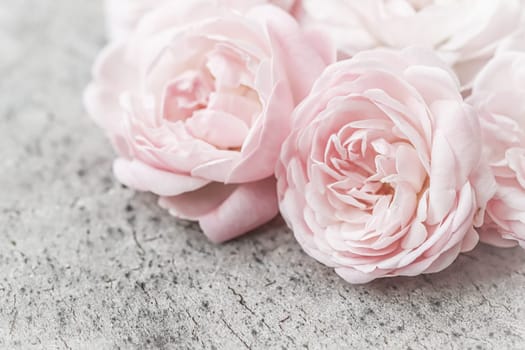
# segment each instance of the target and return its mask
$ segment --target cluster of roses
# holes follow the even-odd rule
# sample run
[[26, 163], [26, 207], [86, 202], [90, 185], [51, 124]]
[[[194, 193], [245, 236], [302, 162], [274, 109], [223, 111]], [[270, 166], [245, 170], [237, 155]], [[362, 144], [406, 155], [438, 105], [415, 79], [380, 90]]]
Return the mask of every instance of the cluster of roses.
[[119, 156], [113, 170], [120, 183], [159, 195], [159, 205], [178, 218], [198, 221], [204, 233], [214, 242], [228, 241], [269, 221], [280, 212], [305, 251], [351, 283], [364, 283], [380, 277], [438, 272], [451, 264], [461, 252], [470, 251], [480, 241], [503, 247], [525, 245], [525, 21], [523, 0], [194, 0], [108, 0], [107, 5], [111, 41], [95, 63], [93, 80], [84, 96], [90, 114], [109, 137]]

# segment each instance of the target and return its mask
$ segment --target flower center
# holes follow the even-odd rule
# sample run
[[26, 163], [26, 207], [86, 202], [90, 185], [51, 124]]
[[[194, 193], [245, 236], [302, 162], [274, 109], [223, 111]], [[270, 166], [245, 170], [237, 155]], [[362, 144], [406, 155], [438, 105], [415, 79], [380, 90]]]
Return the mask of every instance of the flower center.
[[179, 76], [166, 87], [163, 100], [164, 104], [163, 115], [166, 120], [172, 121], [185, 120], [191, 117], [193, 113], [204, 108], [208, 105], [209, 97], [214, 88], [212, 78], [205, 76], [202, 72], [194, 71], [187, 71]]
[[336, 135], [331, 136], [326, 148], [324, 162], [331, 170], [332, 180], [326, 185], [338, 199], [355, 208], [372, 212], [379, 203], [395, 206], [397, 191], [408, 192], [412, 193], [411, 197], [415, 202], [420, 194], [428, 187], [427, 175], [419, 160], [418, 155], [413, 146], [403, 140], [395, 138], [390, 134], [376, 130], [364, 129], [352, 130], [346, 128]]
[[395, 194], [394, 193], [394, 188], [388, 183], [383, 183], [377, 192], [378, 195], [386, 196]]

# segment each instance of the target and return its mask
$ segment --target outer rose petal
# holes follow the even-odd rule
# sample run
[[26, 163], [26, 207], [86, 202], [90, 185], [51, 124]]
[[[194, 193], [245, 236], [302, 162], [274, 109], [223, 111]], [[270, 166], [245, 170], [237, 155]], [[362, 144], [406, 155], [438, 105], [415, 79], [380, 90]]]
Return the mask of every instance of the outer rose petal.
[[198, 220], [203, 231], [212, 242], [219, 243], [230, 240], [252, 230], [269, 221], [278, 214], [278, 207], [275, 186], [275, 179], [271, 178], [262, 181], [220, 189], [218, 183], [199, 191], [180, 196], [160, 199], [161, 205], [177, 216], [194, 220]]
[[226, 185], [218, 183], [212, 183], [198, 190], [171, 197], [159, 197], [159, 205], [163, 208], [169, 210], [170, 214], [179, 218], [189, 220], [199, 220], [199, 218], [213, 211], [227, 199], [237, 187], [236, 185]]
[[174, 196], [199, 189], [206, 185], [211, 181], [165, 171], [153, 168], [139, 161], [133, 160], [132, 161], [122, 158], [118, 158], [114, 163], [113, 167], [115, 175], [119, 181], [129, 187], [144, 191], [150, 191], [158, 195], [165, 196]]
[[506, 239], [497, 231], [499, 230], [498, 225], [490, 222], [490, 218], [485, 218], [485, 223], [482, 229], [479, 230], [480, 241], [486, 244], [501, 248], [510, 248], [515, 247], [519, 244], [517, 241], [510, 239]]
[[290, 127], [290, 116], [293, 110], [293, 105], [290, 92], [284, 83], [278, 82], [269, 99], [270, 102], [266, 108], [265, 113], [266, 119], [258, 121], [244, 146], [244, 157], [232, 167], [227, 178], [228, 183], [235, 183], [260, 180], [261, 174], [267, 174], [273, 172], [280, 148], [280, 142], [275, 141], [282, 140], [288, 135]]

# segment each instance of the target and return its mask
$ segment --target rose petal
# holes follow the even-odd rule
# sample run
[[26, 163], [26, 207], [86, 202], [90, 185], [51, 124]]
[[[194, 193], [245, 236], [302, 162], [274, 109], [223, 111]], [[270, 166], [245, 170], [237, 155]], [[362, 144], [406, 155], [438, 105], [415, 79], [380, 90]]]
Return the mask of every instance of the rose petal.
[[240, 185], [233, 191], [223, 203], [210, 213], [199, 218], [200, 225], [203, 231], [211, 241], [218, 243], [233, 239], [258, 227], [274, 218], [278, 213], [278, 208], [274, 177], [258, 182]]
[[162, 196], [174, 196], [201, 188], [207, 185], [210, 181], [186, 175], [172, 173], [153, 168], [137, 160], [129, 160], [122, 158], [118, 158], [114, 163], [113, 168], [115, 175], [119, 181], [125, 185], [140, 191], [149, 191]]
[[209, 213], [221, 204], [236, 189], [236, 185], [226, 185], [214, 182], [197, 190], [170, 197], [159, 197], [159, 205], [163, 208], [169, 210], [170, 214], [183, 219], [192, 220], [199, 220], [199, 218]]

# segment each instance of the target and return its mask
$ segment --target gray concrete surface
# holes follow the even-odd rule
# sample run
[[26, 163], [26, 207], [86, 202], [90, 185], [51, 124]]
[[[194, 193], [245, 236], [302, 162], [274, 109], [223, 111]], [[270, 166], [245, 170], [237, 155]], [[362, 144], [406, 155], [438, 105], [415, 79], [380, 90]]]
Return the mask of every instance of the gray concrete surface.
[[110, 173], [112, 155], [106, 140], [86, 116], [79, 96], [89, 77], [89, 65], [104, 42], [100, 1], [65, 0], [0, 0], [0, 349], [170, 349], [200, 348], [215, 349], [317, 348], [452, 349], [525, 349], [525, 252], [519, 249], [501, 250], [483, 246], [460, 258], [453, 266], [438, 275], [382, 280], [362, 287], [343, 283], [333, 272], [304, 255], [279, 220], [242, 239], [219, 247], [208, 243], [195, 225], [177, 221], [155, 206], [154, 197], [127, 190], [116, 183]]

